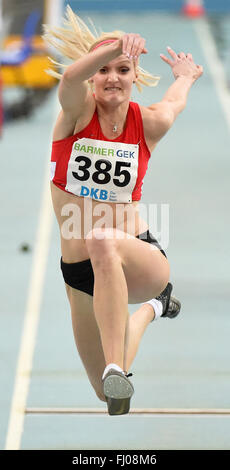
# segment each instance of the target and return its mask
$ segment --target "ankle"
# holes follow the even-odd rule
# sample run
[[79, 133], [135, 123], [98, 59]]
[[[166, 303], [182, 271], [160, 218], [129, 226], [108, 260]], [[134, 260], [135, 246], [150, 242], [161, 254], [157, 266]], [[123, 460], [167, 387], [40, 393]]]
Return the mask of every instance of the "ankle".
[[149, 324], [151, 322], [155, 319], [155, 311], [153, 306], [148, 303], [143, 303], [141, 306], [141, 308], [143, 312], [146, 316]]
[[105, 368], [102, 376], [102, 380], [109, 371], [110, 369], [114, 369], [120, 372], [124, 373], [123, 369], [121, 367], [114, 363], [112, 363], [108, 364]]
[[153, 313], [153, 317], [151, 321], [156, 320], [162, 315], [163, 311], [163, 307], [162, 302], [156, 299], [151, 299], [144, 304], [142, 304], [150, 307]]

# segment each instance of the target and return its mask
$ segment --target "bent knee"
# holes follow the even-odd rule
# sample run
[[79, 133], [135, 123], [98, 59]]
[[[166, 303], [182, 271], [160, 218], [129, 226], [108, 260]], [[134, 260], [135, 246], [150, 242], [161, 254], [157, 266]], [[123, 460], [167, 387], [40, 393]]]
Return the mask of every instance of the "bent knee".
[[116, 238], [114, 235], [114, 229], [105, 229], [97, 228], [92, 230], [87, 234], [85, 242], [86, 242], [86, 246], [88, 250], [90, 258], [92, 258], [95, 260], [99, 260], [102, 262], [106, 258], [107, 262], [111, 259], [114, 259], [114, 256], [117, 255], [117, 247]]
[[86, 241], [93, 240], [111, 239], [114, 238], [114, 229], [112, 228], [103, 228], [97, 227], [99, 228], [94, 228], [87, 233], [86, 237]]

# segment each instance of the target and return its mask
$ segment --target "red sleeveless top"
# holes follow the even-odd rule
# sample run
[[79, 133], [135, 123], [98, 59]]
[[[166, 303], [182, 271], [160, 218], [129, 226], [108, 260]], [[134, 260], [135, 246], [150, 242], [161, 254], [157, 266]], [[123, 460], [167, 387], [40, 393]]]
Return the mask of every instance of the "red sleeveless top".
[[[119, 186], [123, 186], [123, 181], [122, 177], [126, 178], [127, 171], [123, 169], [124, 165], [128, 166], [128, 156], [132, 157], [134, 152], [127, 152], [130, 144], [131, 151], [134, 147], [138, 149], [137, 167], [135, 179], [135, 185], [132, 191], [132, 201], [138, 201], [141, 199], [143, 179], [146, 173], [149, 159], [151, 154], [147, 146], [145, 139], [142, 118], [138, 103], [130, 102], [125, 127], [122, 134], [114, 140], [107, 139], [103, 134], [100, 125], [96, 109], [90, 122], [82, 131], [61, 140], [53, 141], [52, 145], [51, 166], [51, 179], [54, 184], [62, 190], [72, 193], [70, 183], [68, 186], [67, 175], [69, 169], [70, 161], [74, 146], [77, 148], [77, 143], [81, 138], [84, 144], [84, 138], [89, 139], [93, 139], [92, 142], [102, 141], [101, 145], [107, 148], [102, 149], [100, 154], [103, 158], [100, 162], [110, 165], [111, 156], [113, 151], [108, 149], [109, 143], [116, 143], [116, 149], [119, 144], [123, 145], [123, 150], [118, 150], [117, 155], [125, 157], [119, 164], [119, 170], [115, 169], [115, 175], [119, 177], [112, 180]], [[97, 190], [91, 189], [91, 195], [86, 187], [82, 192], [78, 193], [79, 196], [89, 196], [95, 199], [99, 199]], [[85, 156], [75, 158], [75, 165], [78, 158], [85, 158], [83, 166], [79, 166], [79, 180], [83, 179], [84, 170], [87, 160]], [[102, 178], [105, 175], [107, 170], [101, 168]], [[99, 153], [98, 147], [94, 147], [95, 152]], [[102, 194], [105, 203], [105, 198], [103, 194], [107, 192], [102, 190]], [[77, 172], [72, 172], [76, 179]], [[109, 201], [116, 202], [116, 199], [109, 199]], [[91, 149], [92, 154], [93, 148], [88, 146], [87, 149]], [[105, 161], [104, 156], [109, 157]], [[132, 202], [130, 199], [125, 202]], [[102, 183], [99, 179], [97, 182]]]

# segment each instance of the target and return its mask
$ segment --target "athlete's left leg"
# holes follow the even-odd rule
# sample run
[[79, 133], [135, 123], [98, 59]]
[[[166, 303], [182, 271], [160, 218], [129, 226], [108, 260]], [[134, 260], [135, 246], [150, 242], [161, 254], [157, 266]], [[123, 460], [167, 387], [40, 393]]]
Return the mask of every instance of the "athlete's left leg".
[[139, 308], [134, 314], [130, 316], [127, 326], [125, 348], [125, 362], [126, 370], [128, 370], [137, 352], [141, 337], [143, 336], [145, 330], [149, 323], [156, 319], [160, 317], [169, 318], [173, 319], [180, 313], [181, 305], [180, 301], [175, 297], [174, 298], [171, 294], [173, 286], [169, 282], [166, 287], [162, 293], [155, 299], [151, 299], [146, 303], [142, 304]]
[[126, 327], [125, 345], [124, 356], [124, 369], [127, 373], [136, 356], [140, 343], [140, 342], [149, 323], [153, 321], [155, 315], [154, 310], [152, 306], [146, 303], [142, 304], [133, 314], [129, 316]]

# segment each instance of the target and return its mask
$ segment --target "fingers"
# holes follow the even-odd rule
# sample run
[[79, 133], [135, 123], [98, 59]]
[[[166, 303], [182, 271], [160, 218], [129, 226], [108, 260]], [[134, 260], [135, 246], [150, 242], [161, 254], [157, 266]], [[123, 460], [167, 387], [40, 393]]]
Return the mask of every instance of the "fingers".
[[137, 59], [142, 53], [146, 54], [148, 52], [146, 48], [145, 47], [145, 39], [143, 38], [138, 34], [134, 34], [130, 33], [132, 34], [127, 34], [123, 36], [123, 50], [122, 48], [123, 54], [125, 54], [130, 60], [135, 59]]
[[178, 55], [179, 58], [182, 59], [187, 59], [192, 62], [193, 62], [193, 57], [191, 53], [189, 53], [185, 55], [185, 54], [184, 52], [180, 52]]
[[160, 57], [167, 63], [171, 66], [173, 66], [177, 61], [178, 63], [178, 58], [184, 60], [186, 59], [190, 61], [191, 62], [193, 62], [193, 57], [191, 53], [186, 54], [183, 52], [178, 53], [180, 54], [176, 54], [176, 52], [172, 49], [173, 48], [167, 47], [168, 52], [174, 60], [169, 59], [168, 57], [163, 54], [160, 54]]
[[196, 80], [198, 78], [203, 74], [203, 67], [200, 65], [196, 65], [194, 61], [191, 53], [185, 54], [183, 51], [178, 54], [172, 49], [170, 47], [166, 47], [168, 52], [171, 57], [170, 58], [163, 54], [160, 54], [160, 56], [164, 62], [166, 62], [172, 69], [173, 73], [175, 77], [182, 76], [190, 77]]
[[177, 55], [175, 51], [168, 46], [167, 48], [168, 52], [175, 61], [177, 59]]
[[178, 60], [178, 56], [175, 51], [168, 46], [167, 49], [168, 52], [174, 60], [169, 59], [168, 57], [163, 54], [160, 54], [160, 56], [166, 63], [172, 67], [177, 60]]
[[193, 57], [191, 53], [188, 53], [186, 57], [189, 59], [187, 60], [193, 61]]
[[167, 57], [163, 54], [160, 54], [160, 56], [164, 62], [165, 62], [169, 65], [172, 66], [173, 64], [173, 62]]
[[129, 35], [125, 34], [127, 35], [125, 35], [122, 37], [123, 45], [122, 50], [123, 54], [125, 54], [126, 56], [127, 52], [127, 47], [129, 39]]
[[126, 49], [126, 53], [127, 57], [131, 59], [135, 56], [136, 52], [136, 37], [129, 34]]
[[140, 41], [140, 42], [136, 44], [136, 48], [133, 53], [134, 54], [132, 54], [135, 59], [137, 59], [142, 53], [146, 54], [147, 53], [147, 49], [143, 46], [145, 46], [145, 41], [142, 37]]
[[184, 52], [180, 52], [178, 55], [179, 58], [183, 59], [187, 58], [186, 57]]
[[203, 73], [203, 66], [199, 65], [196, 66], [201, 76]]

